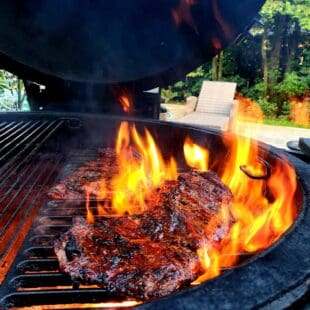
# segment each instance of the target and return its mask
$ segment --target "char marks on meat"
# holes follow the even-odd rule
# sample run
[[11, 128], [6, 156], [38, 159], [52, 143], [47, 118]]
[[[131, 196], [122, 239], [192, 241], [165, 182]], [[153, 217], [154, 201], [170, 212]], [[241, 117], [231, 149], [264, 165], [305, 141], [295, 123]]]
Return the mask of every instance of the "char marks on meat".
[[79, 217], [74, 218], [72, 228], [55, 240], [55, 252], [59, 261], [61, 271], [70, 275], [73, 280], [86, 284], [97, 284], [115, 295], [127, 297], [133, 297], [140, 300], [148, 300], [166, 295], [188, 285], [203, 273], [197, 254], [197, 250], [207, 238], [210, 242], [217, 242], [224, 237], [232, 223], [232, 219], [229, 211], [229, 221], [223, 221], [222, 215], [223, 207], [229, 210], [232, 200], [232, 196], [230, 191], [213, 172], [206, 172], [202, 173], [193, 170], [180, 175], [177, 181], [168, 181], [159, 189], [152, 194], [148, 210], [141, 214], [107, 218], [93, 224], [87, 224], [83, 218]]
[[95, 160], [87, 162], [81, 167], [72, 174], [51, 188], [47, 194], [51, 198], [59, 200], [68, 199], [85, 199], [85, 194], [86, 190], [87, 190], [92, 199], [100, 196], [100, 183], [103, 178], [107, 181], [111, 179], [118, 169], [116, 163], [116, 155], [114, 150], [110, 148], [104, 148], [98, 152], [100, 156]]

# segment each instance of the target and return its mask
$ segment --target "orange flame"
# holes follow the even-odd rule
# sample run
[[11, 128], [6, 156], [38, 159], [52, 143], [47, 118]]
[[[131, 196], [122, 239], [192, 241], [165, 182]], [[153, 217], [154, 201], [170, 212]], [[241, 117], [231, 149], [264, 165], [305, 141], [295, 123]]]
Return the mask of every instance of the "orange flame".
[[145, 129], [144, 136], [140, 135], [134, 125], [130, 126], [127, 122], [122, 122], [119, 130], [116, 147], [119, 169], [120, 173], [113, 178], [111, 183], [113, 192], [112, 197], [112, 208], [119, 214], [123, 214], [127, 212], [130, 214], [144, 211], [147, 208], [145, 200], [154, 188], [160, 186], [166, 180], [172, 180], [177, 178], [176, 162], [172, 157], [167, 164], [164, 160], [161, 153], [149, 131]]
[[[270, 176], [265, 179], [251, 179], [239, 168], [243, 165], [250, 174], [263, 175], [267, 170], [262, 159], [266, 160], [267, 156], [259, 150], [257, 142], [240, 135], [233, 136], [228, 135], [221, 138], [227, 149], [226, 158], [220, 163], [221, 179], [230, 189], [233, 195], [233, 202], [231, 207], [223, 206], [221, 210], [222, 214], [222, 220], [228, 224], [231, 223], [231, 214], [234, 221], [229, 231], [221, 241], [215, 241], [203, 240], [196, 254], [205, 273], [191, 284], [198, 284], [218, 275], [225, 269], [237, 264], [242, 255], [248, 255], [264, 250], [281, 237], [286, 230], [291, 226], [297, 215], [294, 198], [297, 185], [295, 171], [285, 159], [275, 161], [272, 165]], [[112, 179], [110, 183], [103, 182], [100, 187], [100, 199], [109, 199], [109, 212], [106, 205], [98, 207], [97, 211], [99, 215], [103, 215], [112, 211], [118, 215], [140, 213], [147, 209], [147, 201], [154, 188], [161, 186], [167, 180], [175, 180], [177, 176], [177, 166], [174, 158], [164, 159], [150, 132], [145, 129], [142, 135], [134, 125], [127, 122], [122, 122], [119, 129], [115, 146], [119, 171]], [[190, 138], [186, 137], [183, 148], [186, 161], [188, 166], [203, 171], [208, 171], [208, 166], [215, 167], [214, 163], [210, 162], [208, 149], [194, 143]], [[95, 219], [89, 205], [89, 191], [86, 191], [86, 209], [88, 222], [93, 223]], [[211, 219], [205, 228], [206, 236], [210, 228], [214, 223]], [[237, 126], [237, 130], [242, 129]]]
[[[221, 164], [224, 168], [221, 177], [222, 181], [231, 189], [234, 199], [233, 204], [230, 210], [235, 221], [229, 232], [221, 242], [212, 244], [205, 243], [198, 249], [197, 254], [205, 273], [191, 284], [195, 285], [220, 274], [221, 270], [235, 265], [242, 254], [249, 254], [264, 250], [281, 237], [284, 232], [292, 225], [297, 215], [294, 200], [294, 196], [297, 186], [295, 171], [284, 158], [273, 165], [270, 177], [266, 180], [261, 179], [257, 180], [249, 178], [239, 167], [243, 165], [247, 167], [247, 171], [254, 175], [261, 175], [265, 173], [265, 168], [261, 161], [265, 154], [259, 154], [258, 144], [250, 139], [240, 136], [234, 138], [222, 138], [228, 149], [227, 158]], [[207, 171], [206, 167], [192, 163], [193, 153], [186, 151], [190, 144], [188, 137], [184, 144], [184, 155], [189, 166], [194, 167], [202, 171]], [[228, 220], [228, 210], [223, 209], [223, 220]]]
[[[157, 188], [167, 180], [175, 180], [177, 177], [177, 166], [175, 161], [172, 157], [167, 163], [164, 159], [151, 134], [148, 130], [144, 130], [144, 136], [139, 133], [134, 125], [130, 125], [126, 122], [122, 122], [120, 126], [116, 142], [116, 150], [119, 173], [114, 176], [111, 181], [111, 189], [109, 193], [104, 181], [100, 195], [101, 199], [107, 198], [111, 200], [112, 210], [119, 215], [126, 213], [130, 214], [143, 212], [147, 208], [146, 201], [148, 196], [156, 186]], [[98, 215], [105, 215], [104, 209], [98, 205]]]
[[93, 214], [91, 210], [89, 204], [90, 206], [90, 195], [88, 190], [86, 188], [86, 216], [87, 222], [91, 224], [95, 222], [95, 219]]
[[139, 305], [143, 302], [132, 300], [126, 300], [128, 301], [118, 302], [113, 302], [91, 303], [80, 303], [62, 304], [58, 304], [39, 306], [23, 307], [23, 310], [45, 310], [50, 309], [55, 310], [60, 309], [58, 310], [69, 309], [115, 309], [124, 308], [128, 309], [135, 306]]
[[201, 171], [207, 171], [208, 169], [209, 152], [205, 149], [196, 144], [194, 144], [190, 138], [186, 137], [183, 148], [185, 156], [186, 161], [189, 166], [193, 168], [195, 168]]
[[128, 95], [122, 95], [119, 97], [119, 101], [121, 104], [124, 112], [129, 113], [132, 107], [132, 101]]
[[218, 253], [215, 248], [210, 247], [210, 245], [206, 242], [208, 241], [204, 241], [202, 245], [197, 251], [197, 255], [201, 265], [205, 273], [198, 278], [193, 282], [192, 281], [192, 285], [197, 285], [209, 279], [217, 276], [220, 274], [219, 257]]

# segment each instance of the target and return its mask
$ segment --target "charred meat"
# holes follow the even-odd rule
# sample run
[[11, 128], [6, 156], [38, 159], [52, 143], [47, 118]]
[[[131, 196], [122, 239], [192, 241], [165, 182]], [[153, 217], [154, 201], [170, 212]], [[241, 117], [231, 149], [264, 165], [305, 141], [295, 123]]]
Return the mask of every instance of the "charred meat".
[[84, 199], [87, 190], [91, 198], [97, 198], [100, 194], [101, 179], [110, 180], [117, 171], [116, 159], [116, 155], [114, 150], [109, 148], [105, 148], [98, 151], [100, 157], [95, 160], [87, 162], [81, 167], [72, 174], [59, 183], [52, 187], [48, 193], [48, 196], [53, 199], [61, 200], [66, 199]]
[[[61, 271], [71, 276], [72, 280], [87, 284], [96, 284], [119, 296], [132, 297], [141, 300], [148, 300], [166, 295], [188, 285], [203, 273], [196, 251], [207, 240], [211, 243], [221, 240], [227, 233], [232, 223], [232, 218], [229, 210], [232, 202], [232, 196], [230, 191], [213, 172], [202, 173], [192, 170], [179, 176], [178, 181], [169, 181], [154, 193], [148, 210], [141, 214], [106, 218], [94, 224], [87, 224], [83, 218], [76, 217], [70, 230], [56, 239], [54, 248], [59, 262]], [[228, 220], [223, 220], [222, 212], [227, 212]]]

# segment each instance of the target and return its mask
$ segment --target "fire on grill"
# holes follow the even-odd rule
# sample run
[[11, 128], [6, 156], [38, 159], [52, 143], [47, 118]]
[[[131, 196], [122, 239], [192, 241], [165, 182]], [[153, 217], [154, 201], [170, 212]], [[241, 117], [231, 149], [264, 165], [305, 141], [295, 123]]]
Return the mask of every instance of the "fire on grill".
[[[195, 285], [214, 277], [227, 269], [237, 265], [247, 256], [258, 253], [271, 245], [291, 226], [297, 214], [294, 202], [294, 196], [296, 188], [296, 177], [293, 168], [286, 162], [284, 170], [276, 165], [270, 167], [258, 150], [258, 146], [247, 138], [238, 137], [225, 142], [229, 150], [224, 158], [219, 158], [212, 163], [209, 159], [209, 150], [195, 143], [188, 137], [184, 140], [184, 155], [188, 168], [179, 167], [174, 157], [164, 158], [149, 131], [145, 130], [143, 135], [134, 126], [122, 121], [119, 130], [114, 153], [111, 149], [104, 149], [96, 160], [85, 164], [66, 179], [51, 189], [49, 195], [53, 198], [69, 199], [83, 195], [86, 199], [87, 219], [79, 217], [74, 218], [72, 227], [55, 240], [55, 251], [62, 271], [70, 275], [73, 281], [85, 284], [97, 284], [117, 296], [133, 297], [137, 300], [148, 300], [163, 296], [190, 285]], [[96, 200], [97, 210], [92, 212], [89, 205], [91, 200]], [[218, 177], [212, 170], [215, 165], [219, 166]]]
[[[305, 165], [287, 154], [290, 162], [283, 157], [283, 152], [237, 135], [181, 125], [158, 122], [160, 107], [160, 87], [166, 87], [184, 78], [187, 73], [211, 59], [248, 29], [264, 0], [197, 1], [193, 0], [127, 1], [62, 1], [29, 1], [0, 1], [0, 65], [23, 79], [32, 112], [0, 115], [0, 164], [0, 212], [0, 308], [48, 309], [129, 307], [144, 303], [143, 308], [164, 309], [187, 305], [194, 309], [208, 308], [261, 308], [279, 300], [285, 294], [299, 296], [285, 302], [288, 306], [303, 294], [303, 287], [309, 278], [307, 233], [309, 229], [309, 172], [303, 172]], [[282, 235], [285, 241], [273, 246]], [[294, 222], [294, 230], [284, 236]], [[169, 298], [156, 299], [171, 293]]]

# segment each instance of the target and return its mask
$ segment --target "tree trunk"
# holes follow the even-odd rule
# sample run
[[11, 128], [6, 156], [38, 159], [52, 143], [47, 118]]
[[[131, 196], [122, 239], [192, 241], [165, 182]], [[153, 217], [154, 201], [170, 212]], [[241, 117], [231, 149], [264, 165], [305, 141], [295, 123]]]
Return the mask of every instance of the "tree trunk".
[[282, 77], [280, 65], [281, 53], [284, 41], [284, 36], [286, 28], [286, 24], [287, 16], [279, 13], [276, 13], [274, 21], [275, 21], [274, 34], [271, 44], [272, 44], [272, 48], [270, 58], [270, 62], [269, 66], [273, 73], [269, 76], [269, 80], [271, 84], [276, 84]]
[[292, 32], [288, 38], [287, 43], [287, 58], [285, 64], [285, 73], [288, 73], [295, 69], [293, 68], [294, 64], [298, 59], [298, 45], [300, 41], [301, 33], [301, 29], [298, 20], [294, 20], [292, 23], [292, 27], [293, 31]]
[[261, 48], [261, 52], [263, 71], [264, 92], [264, 94], [265, 98], [266, 97], [268, 93], [268, 84], [269, 86], [268, 79], [268, 70], [267, 51], [268, 37], [267, 32], [267, 28], [266, 24], [264, 24], [262, 38]]
[[21, 91], [21, 80], [19, 79], [17, 79], [17, 93], [18, 97], [17, 102], [17, 109], [20, 110], [21, 110], [21, 100], [22, 96]]
[[219, 55], [218, 64], [218, 76], [217, 80], [221, 80], [222, 79], [223, 71], [223, 59], [224, 55], [223, 57], [224, 54], [222, 50]]
[[214, 81], [218, 80], [218, 55], [217, 55], [213, 57], [212, 60], [212, 70], [211, 68], [212, 74], [212, 80]]
[[221, 53], [212, 58], [212, 70], [211, 68], [212, 76], [212, 80], [217, 81], [222, 79], [223, 71], [223, 52], [219, 52]]
[[268, 85], [267, 94], [270, 101], [277, 104], [277, 108], [276, 115], [279, 116], [282, 112], [283, 104], [283, 100], [282, 95], [278, 93], [276, 89], [276, 85], [283, 80], [284, 72], [283, 68], [281, 66], [281, 59], [283, 59], [283, 53], [286, 51], [283, 49], [284, 43], [284, 39], [286, 30], [286, 26], [287, 16], [280, 13], [277, 13], [274, 18], [274, 23], [275, 25], [273, 30], [274, 34], [271, 43], [272, 48], [270, 56], [269, 68]]

